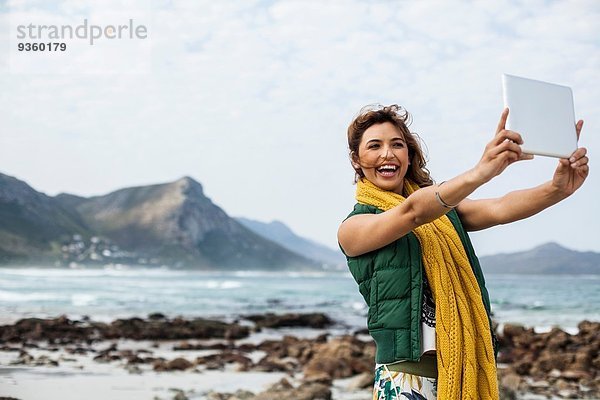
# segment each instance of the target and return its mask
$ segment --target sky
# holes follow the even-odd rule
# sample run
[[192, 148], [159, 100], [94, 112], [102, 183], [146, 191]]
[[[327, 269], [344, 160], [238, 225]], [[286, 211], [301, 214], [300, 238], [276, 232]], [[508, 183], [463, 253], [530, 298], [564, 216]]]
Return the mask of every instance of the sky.
[[[402, 105], [412, 114], [411, 130], [423, 137], [433, 179], [447, 180], [475, 166], [492, 137], [503, 107], [501, 76], [502, 72], [565, 85], [573, 88], [576, 117], [585, 121], [579, 145], [589, 149], [590, 175], [583, 187], [570, 198], [526, 220], [470, 234], [478, 255], [526, 250], [552, 240], [572, 249], [600, 251], [598, 238], [600, 183], [595, 167], [595, 151], [600, 145], [600, 3], [596, 1], [459, 2], [357, 1], [55, 1], [0, 1], [0, 171], [22, 180], [50, 197], [65, 192], [82, 196], [103, 195], [120, 188], [170, 182], [188, 175], [201, 183], [207, 196], [230, 215], [263, 221], [280, 220], [298, 234], [336, 249], [336, 229], [354, 205], [353, 171], [348, 160], [346, 128], [361, 107], [373, 103]], [[123, 23], [146, 27], [146, 37], [99, 38], [91, 45], [88, 38], [54, 38], [46, 41], [67, 43], [65, 52], [17, 52], [18, 43], [36, 42], [36, 38], [18, 38], [18, 25], [82, 25], [84, 21], [102, 28]], [[536, 186], [551, 179], [558, 160], [538, 157], [515, 164], [469, 196], [475, 199], [501, 196], [510, 191]]]

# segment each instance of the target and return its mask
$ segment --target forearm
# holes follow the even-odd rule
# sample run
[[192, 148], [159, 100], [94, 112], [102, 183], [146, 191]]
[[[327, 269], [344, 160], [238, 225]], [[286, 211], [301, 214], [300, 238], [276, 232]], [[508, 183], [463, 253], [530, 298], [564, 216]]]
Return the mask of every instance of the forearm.
[[553, 187], [552, 182], [549, 181], [545, 183], [533, 188], [510, 192], [498, 199], [496, 207], [496, 213], [498, 220], [498, 224], [505, 224], [527, 218], [536, 214], [568, 197], [568, 195]]
[[378, 214], [368, 214], [356, 215], [344, 221], [338, 231], [338, 241], [348, 256], [355, 256], [378, 249], [398, 239], [419, 226], [432, 221], [447, 213], [449, 209], [441, 205], [435, 198], [435, 191], [439, 192], [442, 199], [447, 203], [454, 202], [458, 203], [483, 183], [476, 171], [470, 170], [444, 183], [441, 188], [436, 185], [420, 189], [408, 196], [406, 200], [397, 206], [385, 212]]
[[406, 205], [413, 216], [415, 225], [418, 226], [432, 221], [447, 213], [449, 209], [441, 205], [436, 199], [435, 193], [438, 192], [441, 199], [446, 203], [451, 205], [455, 205], [459, 203], [485, 182], [484, 178], [482, 178], [474, 168], [445, 182], [442, 186], [436, 185], [420, 189], [407, 198]]

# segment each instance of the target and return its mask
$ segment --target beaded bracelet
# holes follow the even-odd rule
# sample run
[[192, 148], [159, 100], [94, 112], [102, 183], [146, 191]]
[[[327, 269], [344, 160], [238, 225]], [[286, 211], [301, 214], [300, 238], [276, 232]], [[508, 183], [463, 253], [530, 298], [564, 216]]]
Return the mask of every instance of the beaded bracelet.
[[[445, 202], [441, 197], [439, 193], [440, 192], [436, 190], [435, 194], [436, 200], [437, 200], [439, 204], [448, 209], [451, 209], [456, 207], [458, 205], [451, 205]], [[445, 181], [443, 181], [438, 185], [438, 189], [440, 188]]]

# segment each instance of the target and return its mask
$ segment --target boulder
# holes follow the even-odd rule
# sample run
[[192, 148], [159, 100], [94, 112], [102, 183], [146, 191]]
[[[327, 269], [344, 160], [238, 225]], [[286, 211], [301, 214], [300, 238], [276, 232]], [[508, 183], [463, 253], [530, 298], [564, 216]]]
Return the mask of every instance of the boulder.
[[372, 372], [374, 361], [370, 355], [365, 355], [363, 350], [366, 346], [363, 342], [353, 336], [343, 336], [334, 339], [326, 343], [316, 344], [314, 348], [314, 355], [304, 368], [304, 374], [307, 378], [313, 375], [325, 373], [333, 379], [349, 377], [364, 372]]
[[334, 323], [326, 314], [320, 313], [310, 313], [302, 314], [298, 313], [278, 314], [268, 313], [266, 314], [250, 315], [243, 317], [246, 319], [254, 322], [258, 328], [266, 327], [270, 328], [291, 327], [306, 327], [318, 329], [326, 328]]
[[320, 383], [312, 383], [306, 382], [295, 388], [284, 378], [282, 380], [273, 385], [265, 391], [258, 394], [254, 397], [254, 400], [331, 400], [331, 391], [328, 386]]

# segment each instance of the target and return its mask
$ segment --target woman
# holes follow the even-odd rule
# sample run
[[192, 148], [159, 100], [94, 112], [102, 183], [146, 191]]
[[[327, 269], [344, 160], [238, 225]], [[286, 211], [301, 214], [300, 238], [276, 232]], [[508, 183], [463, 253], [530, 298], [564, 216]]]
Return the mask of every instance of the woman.
[[[416, 135], [409, 131], [409, 114], [397, 105], [364, 108], [347, 129], [351, 162], [356, 174], [357, 204], [338, 230], [338, 241], [347, 258], [349, 267], [369, 308], [367, 326], [377, 345], [374, 400], [401, 399], [493, 399], [498, 399], [496, 368], [497, 347], [491, 324], [489, 299], [480, 266], [466, 231], [474, 231], [527, 218], [557, 203], [574, 193], [584, 182], [589, 171], [586, 148], [578, 148], [569, 159], [560, 159], [552, 180], [533, 188], [511, 192], [500, 198], [477, 200], [466, 199], [473, 191], [504, 171], [512, 163], [534, 157], [521, 152], [522, 139], [519, 133], [504, 129], [509, 110], [503, 111], [494, 137], [485, 148], [483, 155], [475, 167], [441, 184], [434, 184], [426, 167], [425, 159]], [[584, 121], [578, 121], [576, 129], [578, 138]]]

